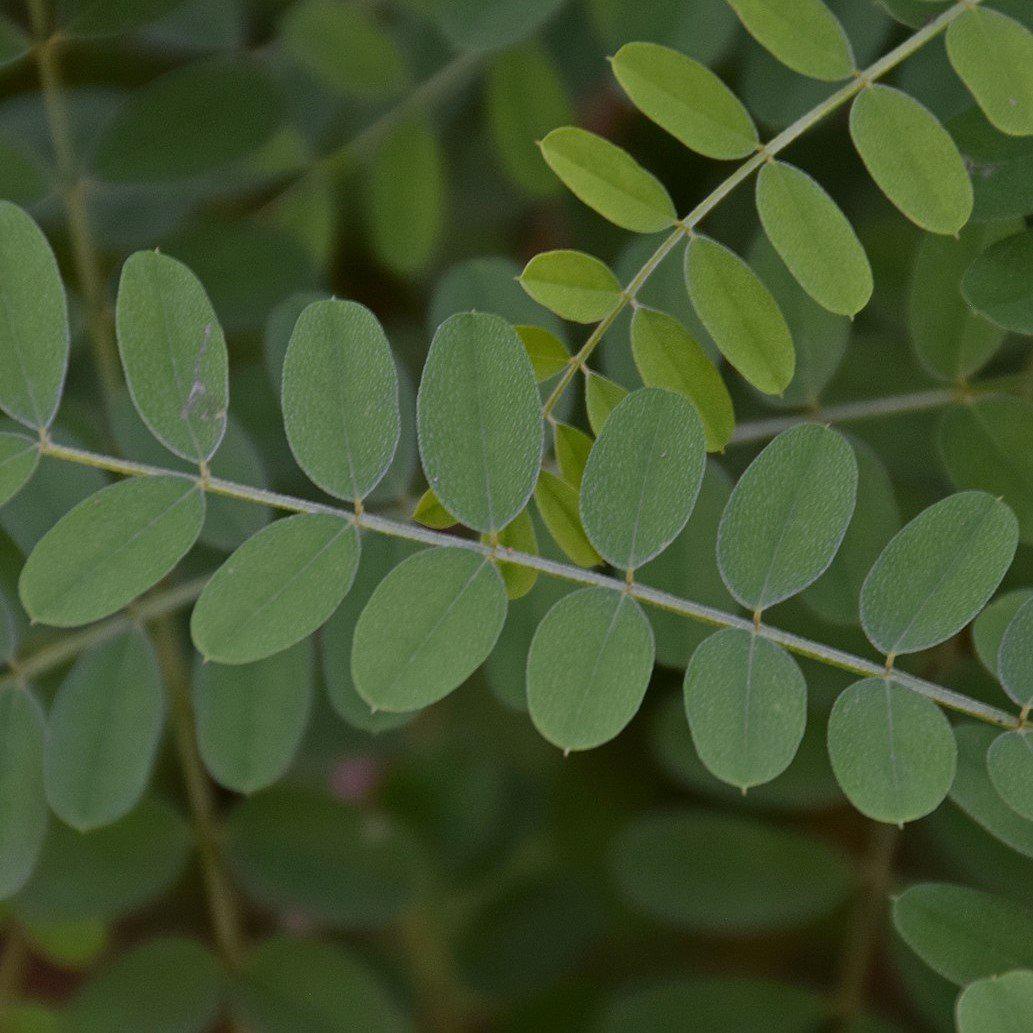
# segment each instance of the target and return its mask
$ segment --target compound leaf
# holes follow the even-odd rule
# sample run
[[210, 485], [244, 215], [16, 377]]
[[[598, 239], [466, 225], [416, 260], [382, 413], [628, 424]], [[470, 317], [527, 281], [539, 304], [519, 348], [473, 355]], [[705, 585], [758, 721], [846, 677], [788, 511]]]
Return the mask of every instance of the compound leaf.
[[622, 286], [608, 267], [594, 256], [572, 250], [558, 250], [538, 254], [527, 263], [520, 277], [520, 282], [526, 292], [537, 302], [565, 319], [582, 323], [595, 323], [607, 316], [621, 298]]
[[325, 300], [309, 304], [299, 317], [289, 343], [283, 366], [282, 395], [285, 428], [291, 451], [308, 477], [327, 493], [349, 501], [361, 500], [378, 484], [391, 464], [400, 438], [399, 384], [389, 342], [375, 316], [364, 306], [351, 301]]
[[290, 647], [320, 627], [333, 613], [351, 586], [360, 557], [359, 535], [353, 523], [330, 514], [298, 514], [273, 522], [238, 548], [215, 573], [202, 592], [191, 617], [191, 633], [196, 648], [206, 659], [227, 664], [251, 663]]

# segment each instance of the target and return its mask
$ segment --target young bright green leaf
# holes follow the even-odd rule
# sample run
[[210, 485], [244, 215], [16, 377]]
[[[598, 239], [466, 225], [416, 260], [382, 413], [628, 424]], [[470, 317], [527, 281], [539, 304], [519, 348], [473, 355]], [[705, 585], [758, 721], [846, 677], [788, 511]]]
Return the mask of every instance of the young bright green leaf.
[[977, 371], [997, 352], [1006, 337], [1004, 331], [972, 310], [961, 295], [962, 276], [987, 246], [1014, 231], [1014, 223], [1002, 224], [971, 224], [963, 229], [959, 238], [926, 234], [919, 243], [911, 283], [909, 299], [908, 322], [912, 342], [923, 366], [938, 378], [952, 382], [967, 378]]
[[722, 576], [734, 598], [753, 611], [763, 610], [802, 591], [826, 570], [838, 550], [854, 510], [857, 485], [857, 462], [852, 448], [837, 431], [814, 424], [803, 424], [782, 433], [759, 454], [740, 479], [725, 510], [718, 533], [717, 554]]
[[164, 577], [182, 558], [198, 539], [205, 516], [205, 496], [195, 481], [179, 476], [156, 476], [127, 479], [96, 492], [67, 513], [38, 543], [23, 568], [19, 582], [20, 597], [28, 615], [39, 622], [61, 627], [79, 626], [115, 613]]
[[763, 164], [757, 179], [756, 194], [757, 209], [766, 234], [797, 281], [814, 300], [830, 311], [852, 317], [868, 303], [873, 290], [872, 271], [863, 247], [849, 221], [824, 189], [808, 174], [786, 163], [776, 161]]
[[560, 372], [570, 360], [570, 354], [565, 344], [550, 331], [536, 326], [518, 325], [514, 327], [524, 345], [538, 381], [543, 382]]
[[963, 989], [957, 1004], [957, 1023], [958, 1033], [1023, 1033], [1033, 1027], [1033, 971], [1012, 971], [1002, 975], [976, 981]]
[[926, 231], [955, 236], [968, 221], [973, 209], [973, 189], [965, 164], [951, 137], [932, 113], [917, 100], [895, 88], [877, 84], [864, 89], [856, 98], [851, 108], [849, 124], [853, 142], [873, 179], [890, 200], [903, 214]]
[[[498, 542], [503, 550], [507, 548], [532, 555], [538, 556], [538, 543], [529, 509], [525, 509], [498, 535]], [[499, 571], [505, 583], [507, 595], [510, 600], [516, 600], [527, 594], [534, 586], [538, 578], [538, 572], [533, 569], [506, 562], [499, 562]], [[488, 544], [487, 536], [482, 536], [482, 541]]]
[[542, 153], [550, 168], [581, 201], [618, 226], [638, 233], [653, 233], [669, 228], [678, 219], [675, 207], [664, 185], [623, 150], [600, 136], [577, 127], [565, 126], [551, 131], [540, 143]]
[[495, 565], [479, 554], [456, 548], [433, 548], [418, 553], [401, 562], [377, 587], [359, 618], [355, 632], [352, 659], [352, 677], [358, 693], [374, 708], [393, 712], [417, 710], [434, 703], [453, 691], [482, 663], [492, 649], [504, 623], [507, 610], [505, 584]]
[[0, 506], [13, 498], [30, 479], [35, 472], [39, 462], [40, 455], [38, 442], [19, 434], [7, 433], [0, 433]]
[[994, 740], [987, 755], [988, 774], [993, 785], [1005, 803], [1021, 817], [1033, 823], [1033, 731], [1022, 729], [1003, 733]]
[[756, 128], [747, 110], [731, 90], [705, 65], [668, 47], [648, 42], [632, 42], [624, 45], [611, 60], [614, 75], [628, 96], [638, 109], [689, 148], [710, 158], [721, 159], [744, 158], [756, 150], [759, 140]]
[[222, 978], [217, 962], [198, 942], [185, 939], [161, 938], [131, 949], [117, 958], [85, 983], [72, 999], [66, 1012], [65, 1027], [81, 1033], [104, 1033], [112, 1029], [146, 1029], [155, 1033], [204, 1033], [217, 1018]]
[[194, 463], [207, 462], [218, 448], [226, 429], [228, 397], [228, 360], [224, 335], [204, 288], [191, 271], [179, 261], [159, 252], [134, 253], [124, 264], [119, 285], [116, 317], [119, 349], [132, 400], [146, 426], [173, 453]]
[[1026, 542], [1033, 542], [1033, 404], [1019, 398], [1001, 395], [977, 399], [972, 404], [955, 406], [948, 410], [941, 425], [939, 444], [945, 465], [953, 483], [959, 489], [980, 489], [1003, 499], [1012, 509], [1018, 519], [1020, 539]]
[[368, 214], [371, 240], [376, 255], [390, 270], [402, 276], [413, 277], [425, 269], [441, 243], [446, 217], [446, 188], [444, 158], [440, 141], [426, 118], [414, 117], [396, 126], [379, 146], [370, 169]]
[[899, 824], [919, 819], [935, 810], [946, 797], [956, 773], [957, 750], [950, 724], [937, 704], [887, 678], [868, 678], [851, 685], [837, 698], [828, 722], [828, 749], [835, 777], [855, 808], [876, 821]]
[[191, 632], [194, 644], [205, 659], [227, 664], [250, 663], [284, 650], [312, 633], [330, 617], [349, 589], [359, 562], [359, 535], [353, 523], [329, 514], [298, 514], [275, 521], [238, 548], [215, 573], [200, 596], [191, 616]]
[[949, 981], [961, 985], [986, 977], [999, 975], [1014, 969], [1033, 967], [1033, 914], [1020, 904], [972, 888], [936, 883], [913, 885], [893, 901], [893, 918], [897, 931], [907, 944], [932, 969]]
[[527, 702], [533, 724], [545, 738], [566, 751], [592, 749], [616, 737], [638, 711], [648, 686], [654, 659], [654, 640], [649, 621], [637, 601], [626, 594], [601, 588], [587, 588], [567, 594], [552, 607], [535, 632], [527, 660]]
[[836, 17], [821, 0], [727, 0], [750, 34], [782, 63], [800, 74], [824, 81], [838, 81], [849, 77], [855, 71], [855, 62], [850, 42]]
[[60, 403], [68, 360], [70, 339], [65, 293], [52, 249], [37, 225], [22, 209], [7, 201], [0, 201], [0, 301], [5, 316], [0, 326], [0, 409], [19, 422], [33, 429], [50, 427]]
[[585, 401], [589, 424], [594, 435], [598, 437], [613, 410], [628, 394], [627, 389], [613, 381], [593, 371], [588, 371], [585, 380]]
[[1025, 858], [1033, 858], [1033, 822], [1026, 820], [1005, 803], [990, 779], [987, 762], [987, 755], [1000, 730], [984, 724], [966, 723], [956, 727], [956, 736], [958, 747], [958, 769], [950, 794], [951, 800], [968, 817], [993, 837]]
[[102, 133], [96, 147], [95, 170], [100, 177], [111, 182], [163, 182], [202, 175], [222, 168], [258, 150], [280, 123], [282, 103], [279, 91], [257, 64], [241, 58], [220, 57], [174, 68], [133, 93]]
[[1003, 133], [1014, 136], [1033, 136], [1033, 33], [1019, 22], [992, 8], [981, 7], [969, 10], [949, 25], [946, 37], [947, 51], [951, 64], [974, 97], [989, 121]]
[[1005, 690], [1014, 701], [1024, 708], [1033, 706], [1033, 600], [1020, 607], [1005, 630], [1001, 639], [997, 660], [997, 673]]
[[660, 388], [644, 388], [630, 394], [614, 410], [589, 455], [580, 490], [580, 515], [585, 530], [596, 551], [609, 563], [621, 569], [635, 569], [662, 552], [685, 526], [698, 495], [706, 460], [704, 431], [696, 409], [682, 396]]
[[99, 919], [86, 919], [79, 921], [30, 921], [25, 923], [25, 932], [35, 950], [50, 963], [63, 969], [77, 971], [89, 969], [111, 945], [108, 925]]
[[336, 3], [331, 0], [303, 0], [288, 7], [280, 26], [280, 41], [285, 53], [325, 88], [348, 97], [373, 100], [389, 97], [406, 86], [409, 77], [404, 58], [391, 37], [377, 22], [370, 11], [360, 6]]
[[681, 810], [644, 815], [629, 823], [617, 837], [611, 862], [617, 885], [635, 909], [663, 922], [690, 930], [728, 935], [791, 928], [805, 924], [837, 908], [851, 888], [852, 874], [844, 858], [817, 839], [743, 815], [716, 814], [700, 810]]
[[537, 302], [565, 319], [582, 323], [595, 323], [607, 316], [621, 298], [622, 286], [608, 267], [594, 256], [572, 250], [558, 250], [538, 254], [527, 263], [520, 277], [520, 282], [526, 292]]
[[535, 501], [540, 515], [554, 541], [568, 558], [578, 566], [588, 568], [601, 564], [603, 560], [590, 541], [582, 524], [579, 507], [579, 488], [543, 469], [540, 473], [534, 493]]
[[690, 242], [685, 254], [685, 276], [690, 297], [697, 313], [723, 355], [748, 382], [767, 394], [781, 394], [792, 380], [795, 364], [792, 338], [784, 317], [771, 294], [745, 262], [726, 247], [709, 238], [697, 235]]
[[458, 521], [452, 514], [447, 511], [435, 494], [432, 489], [428, 488], [419, 499], [413, 511], [412, 519], [418, 523], [435, 530], [443, 530], [455, 526]]
[[501, 530], [525, 507], [537, 478], [543, 445], [543, 426], [538, 386], [525, 349], [512, 327], [496, 315], [469, 312], [446, 319], [435, 335], [423, 369], [417, 404], [417, 418], [420, 452], [427, 480], [446, 508], [467, 526], [486, 534]]
[[559, 192], [559, 184], [542, 162], [535, 143], [552, 128], [572, 121], [572, 109], [565, 85], [553, 58], [546, 48], [535, 40], [524, 45], [502, 52], [489, 65], [485, 87], [485, 111], [491, 136], [503, 170], [514, 183], [533, 197], [549, 197]]
[[232, 995], [233, 1010], [245, 1027], [269, 1033], [328, 1033], [341, 1026], [365, 1033], [409, 1033], [411, 1027], [372, 971], [337, 946], [293, 938], [280, 937], [267, 940], [257, 946], [245, 961]]
[[303, 642], [256, 663], [239, 665], [203, 664], [195, 672], [193, 698], [199, 752], [207, 769], [219, 784], [236, 793], [250, 794], [270, 785], [282, 776], [295, 756], [307, 724], [312, 696], [312, 650], [308, 643]]
[[994, 243], [975, 259], [962, 279], [962, 292], [966, 301], [979, 313], [1001, 328], [1029, 336], [1033, 334], [1033, 230], [1027, 229]]
[[349, 501], [361, 500], [380, 482], [395, 455], [400, 435], [398, 377], [387, 338], [375, 316], [363, 305], [350, 301], [328, 300], [312, 303], [301, 313], [292, 335], [283, 366], [283, 405], [285, 430], [292, 453], [308, 477], [327, 493]]
[[703, 348], [675, 318], [657, 310], [641, 306], [634, 311], [631, 326], [631, 343], [635, 364], [646, 386], [664, 388], [682, 395], [690, 400], [699, 412], [705, 433], [707, 452], [722, 451], [731, 439], [735, 421], [731, 398], [721, 376]]
[[684, 703], [695, 747], [704, 765], [716, 777], [743, 790], [771, 781], [785, 770], [795, 757], [804, 733], [807, 715], [807, 687], [796, 661], [781, 648], [749, 632], [738, 629], [725, 629], [710, 636], [697, 648], [686, 671], [684, 681]]
[[562, 479], [579, 492], [586, 464], [594, 442], [592, 437], [580, 429], [557, 421], [553, 426], [555, 455]]
[[48, 813], [44, 791], [43, 762], [45, 739], [45, 717], [34, 697], [19, 686], [11, 684], [0, 687], [0, 754], [5, 759], [0, 771], [0, 900], [6, 899], [19, 890], [33, 871], [47, 829]]
[[1010, 566], [1018, 541], [1017, 519], [1006, 505], [984, 492], [968, 491], [949, 496], [920, 513], [888, 542], [862, 585], [860, 604], [861, 623], [870, 641], [884, 654], [897, 655], [927, 649], [955, 635], [980, 611], [993, 594]]
[[51, 808], [63, 822], [83, 832], [114, 823], [136, 806], [148, 784], [165, 718], [165, 696], [153, 649], [144, 632], [133, 630], [82, 654], [57, 692], [50, 711], [44, 769], [46, 794]]
[[1033, 588], [1015, 590], [999, 596], [982, 611], [972, 625], [972, 638], [975, 652], [984, 667], [996, 678], [998, 674], [998, 657], [1001, 641], [1006, 630], [1012, 619], [1025, 602], [1033, 598]]

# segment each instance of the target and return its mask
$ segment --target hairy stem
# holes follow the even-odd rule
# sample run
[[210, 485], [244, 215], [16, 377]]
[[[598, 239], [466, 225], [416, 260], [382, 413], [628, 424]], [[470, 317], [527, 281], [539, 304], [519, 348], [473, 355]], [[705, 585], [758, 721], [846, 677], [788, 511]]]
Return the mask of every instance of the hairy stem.
[[[1018, 728], [1026, 724], [1014, 715], [925, 680], [894, 669], [890, 672], [881, 664], [771, 626], [633, 582], [504, 547], [495, 546], [365, 512], [360, 513], [214, 477], [194, 478], [203, 491], [294, 513], [323, 513], [333, 515], [374, 532], [423, 544], [461, 548], [574, 583], [627, 593], [641, 602], [716, 627], [750, 630], [794, 653], [863, 677], [889, 677], [899, 684], [953, 710], [1003, 728]], [[188, 476], [175, 471], [121, 459], [42, 440], [41, 453], [60, 460], [86, 465], [127, 476]]]
[[634, 300], [653, 272], [683, 237], [691, 236], [698, 224], [759, 168], [874, 82], [884, 76], [935, 38], [967, 10], [979, 4], [982, 0], [961, 0], [920, 29], [865, 70], [856, 73], [854, 78], [765, 144], [761, 145], [757, 152], [740, 165], [687, 215], [677, 223], [676, 227], [629, 282], [611, 309], [595, 327], [580, 349], [569, 361], [543, 408], [544, 416], [549, 417], [579, 368], [585, 370], [587, 361], [606, 332], [626, 306]]

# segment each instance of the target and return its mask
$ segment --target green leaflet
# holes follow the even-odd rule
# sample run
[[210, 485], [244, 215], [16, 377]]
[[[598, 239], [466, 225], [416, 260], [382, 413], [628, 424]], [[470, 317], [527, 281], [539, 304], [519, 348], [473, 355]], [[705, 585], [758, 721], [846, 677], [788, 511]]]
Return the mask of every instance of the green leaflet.
[[281, 94], [258, 65], [244, 58], [218, 57], [175, 68], [133, 92], [99, 137], [94, 165], [98, 177], [113, 182], [161, 182], [197, 176], [220, 169], [259, 150], [280, 123], [282, 108]]
[[234, 792], [249, 794], [269, 786], [283, 775], [291, 763], [300, 744], [308, 719], [312, 696], [312, 650], [308, 643], [303, 642], [256, 663], [231, 666], [216, 664], [199, 665], [194, 676], [193, 701], [199, 751], [207, 769], [218, 783]]
[[111, 1029], [146, 1029], [155, 1033], [203, 1033], [217, 1018], [222, 987], [222, 975], [215, 959], [200, 944], [188, 939], [160, 938], [125, 952], [87, 981], [71, 1000], [66, 1013], [65, 1025], [79, 1033], [102, 1033]]
[[980, 8], [967, 11], [949, 26], [946, 37], [947, 51], [951, 64], [972, 94], [990, 122], [1003, 133], [1015, 136], [1033, 136], [1033, 33], [1020, 23], [1004, 14], [989, 8]]
[[987, 764], [989, 777], [994, 787], [1005, 803], [1023, 819], [1033, 823], [1033, 732], [1026, 729], [1002, 733], [994, 740], [987, 754]]
[[992, 836], [1025, 858], [1033, 858], [1033, 822], [1025, 820], [1004, 802], [990, 780], [987, 765], [987, 754], [1000, 731], [986, 725], [967, 723], [955, 728], [958, 747], [958, 770], [950, 793], [951, 799], [968, 817]]
[[706, 438], [707, 452], [722, 451], [730, 440], [734, 429], [735, 419], [731, 398], [721, 376], [703, 348], [675, 318], [657, 310], [640, 306], [634, 312], [631, 325], [631, 343], [635, 364], [646, 386], [664, 388], [682, 395], [692, 402], [701, 417]]
[[383, 30], [366, 9], [352, 5], [342, 5], [329, 0], [303, 0], [290, 6], [280, 24], [280, 42], [286, 55], [328, 90], [349, 97], [377, 100], [393, 96], [407, 85], [410, 77], [403, 56], [388, 33]]
[[840, 546], [854, 510], [857, 485], [857, 463], [852, 449], [841, 435], [827, 427], [807, 423], [783, 432], [758, 455], [735, 487], [720, 523], [717, 545], [717, 557], [722, 576], [732, 595], [743, 605], [757, 613], [802, 591], [826, 570]]
[[122, 481], [95, 492], [65, 515], [36, 545], [22, 570], [19, 582], [20, 597], [27, 613], [36, 621], [60, 627], [79, 626], [112, 614], [162, 579], [195, 544], [204, 522], [205, 498], [197, 482], [181, 476], [153, 476]]
[[540, 383], [548, 380], [562, 370], [570, 360], [570, 354], [565, 344], [550, 331], [536, 326], [518, 325], [514, 327], [527, 352], [537, 379]]
[[593, 443], [593, 438], [578, 428], [557, 421], [553, 424], [554, 444], [554, 451], [562, 479], [579, 492], [585, 468]]
[[709, 238], [697, 235], [691, 239], [685, 253], [685, 276], [690, 297], [697, 313], [723, 355], [750, 383], [767, 394], [781, 394], [792, 380], [795, 364], [792, 338], [781, 311], [768, 290], [745, 262], [726, 247]]
[[352, 657], [352, 676], [358, 694], [374, 708], [395, 712], [416, 710], [436, 702], [457, 688], [484, 660], [491, 651], [505, 621], [507, 605], [504, 581], [495, 566], [483, 556], [458, 548], [432, 548], [418, 553], [402, 562], [378, 585], [356, 624]]
[[580, 518], [593, 547], [610, 564], [621, 569], [634, 570], [663, 551], [685, 526], [698, 495], [706, 460], [703, 428], [696, 409], [681, 396], [659, 388], [644, 388], [630, 394], [614, 410], [589, 454], [580, 490]]
[[267, 909], [301, 912], [331, 928], [376, 929], [394, 922], [413, 901], [419, 869], [417, 845], [387, 813], [367, 813], [311, 788], [278, 786], [246, 800], [231, 812], [227, 825], [228, 859], [238, 886]]
[[986, 669], [996, 678], [998, 674], [998, 656], [1001, 640], [1012, 619], [1023, 604], [1033, 597], [1033, 588], [1012, 591], [998, 597], [981, 612], [972, 625], [972, 638], [976, 654]]
[[284, 650], [314, 632], [331, 616], [351, 586], [360, 555], [359, 535], [353, 523], [330, 514], [298, 514], [273, 522], [238, 548], [216, 572], [199, 597], [191, 617], [191, 633], [195, 646], [205, 659], [228, 664], [250, 663]]
[[567, 126], [552, 130], [539, 144], [544, 158], [552, 170], [581, 201], [618, 226], [638, 233], [652, 233], [667, 229], [675, 223], [678, 214], [664, 185], [623, 150], [602, 137], [577, 127]]
[[1018, 541], [1017, 520], [1008, 507], [985, 492], [969, 491], [951, 495], [920, 513], [890, 540], [873, 566], [862, 588], [860, 602], [861, 623], [870, 641], [882, 652], [890, 656], [923, 650], [948, 639], [962, 629], [986, 605], [1010, 566]]
[[[535, 556], [539, 555], [537, 539], [529, 509], [525, 509], [498, 535], [498, 543], [501, 550], [510, 549]], [[505, 583], [507, 595], [510, 600], [518, 599], [527, 594], [534, 586], [538, 577], [538, 572], [530, 568], [500, 561], [499, 571]], [[490, 544], [487, 536], [482, 536], [482, 541], [486, 544]]]
[[951, 982], [961, 985], [989, 976], [1000, 975], [1013, 969], [1033, 967], [1033, 914], [1018, 903], [967, 887], [935, 883], [925, 883], [911, 887], [893, 901], [893, 920], [897, 930], [911, 949], [932, 969]]
[[86, 919], [81, 921], [26, 923], [26, 932], [34, 948], [49, 962], [63, 968], [81, 971], [90, 968], [112, 946], [107, 925], [99, 919]]
[[125, 261], [119, 285], [116, 316], [119, 349], [132, 400], [148, 429], [173, 453], [196, 464], [209, 461], [225, 434], [228, 399], [228, 360], [224, 335], [205, 290], [193, 273], [178, 260], [156, 252], [138, 252]]
[[776, 161], [767, 163], [759, 171], [756, 189], [757, 209], [766, 234], [798, 282], [813, 299], [830, 311], [852, 317], [868, 303], [873, 291], [872, 272], [864, 250], [847, 218], [820, 185], [806, 173], [786, 163]]
[[527, 660], [527, 703], [532, 722], [545, 738], [566, 751], [591, 749], [616, 737], [634, 716], [642, 703], [653, 667], [654, 641], [649, 621], [636, 600], [626, 594], [602, 588], [587, 588], [565, 595], [549, 610], [533, 637]]
[[836, 81], [849, 77], [856, 68], [850, 43], [840, 23], [821, 0], [727, 0], [750, 33], [781, 62], [796, 72], [819, 80]]
[[153, 649], [144, 632], [135, 629], [82, 654], [56, 694], [49, 715], [44, 769], [47, 800], [55, 813], [65, 823], [82, 832], [114, 823], [136, 806], [149, 782], [165, 718], [165, 695]]
[[999, 224], [971, 224], [962, 230], [959, 238], [924, 234], [918, 246], [909, 295], [908, 322], [912, 343], [923, 366], [937, 378], [954, 382], [968, 377], [979, 370], [997, 352], [1004, 340], [1004, 331], [973, 311], [961, 295], [962, 277], [975, 259], [991, 244], [1014, 231], [1015, 223]]
[[534, 493], [535, 501], [540, 515], [553, 539], [567, 557], [578, 566], [588, 568], [601, 564], [603, 559], [594, 548], [586, 533], [581, 520], [579, 505], [579, 488], [543, 469], [540, 473]]
[[716, 777], [743, 790], [771, 781], [785, 770], [794, 759], [803, 736], [807, 717], [807, 687], [796, 661], [781, 648], [755, 634], [739, 629], [725, 629], [710, 636], [697, 648], [686, 671], [684, 681], [684, 703], [695, 747], [704, 765]]
[[0, 433], [0, 506], [13, 498], [32, 477], [38, 466], [40, 455], [38, 442], [19, 434]]
[[836, 778], [854, 807], [876, 821], [900, 824], [918, 819], [934, 811], [946, 797], [956, 773], [957, 750], [950, 724], [936, 703], [885, 678], [868, 678], [852, 684], [837, 698], [828, 722], [828, 750]]
[[575, 250], [558, 250], [538, 254], [527, 263], [520, 277], [520, 282], [526, 292], [537, 302], [565, 319], [582, 323], [595, 323], [607, 316], [621, 298], [623, 288], [610, 269], [603, 262], [592, 256]]
[[553, 196], [559, 192], [559, 185], [542, 162], [536, 144], [552, 127], [572, 121], [572, 109], [565, 85], [553, 58], [539, 42], [531, 41], [522, 46], [502, 52], [489, 65], [485, 90], [485, 110], [489, 130], [503, 170], [512, 181], [532, 197], [540, 198]]
[[992, 396], [979, 399], [968, 405], [955, 406], [947, 411], [940, 428], [939, 447], [951, 480], [958, 489], [980, 489], [1003, 499], [1012, 509], [1018, 520], [1020, 540], [1033, 542], [1033, 404], [1012, 396]]
[[448, 512], [434, 493], [432, 489], [428, 488], [419, 499], [413, 511], [412, 518], [415, 522], [435, 530], [443, 530], [455, 526], [457, 522], [456, 518]]
[[282, 383], [284, 423], [290, 448], [301, 468], [316, 485], [336, 497], [350, 501], [362, 500], [380, 482], [392, 462], [400, 437], [398, 379], [388, 340], [375, 316], [365, 307], [352, 301], [326, 300], [308, 305], [298, 319], [284, 359]]
[[543, 445], [543, 425], [537, 382], [527, 354], [515, 331], [499, 316], [473, 312], [454, 315], [442, 324], [435, 335], [424, 366], [417, 403], [417, 418], [420, 453], [428, 482], [447, 509], [466, 525], [485, 534], [501, 531], [525, 506], [536, 482]]
[[603, 376], [592, 371], [588, 371], [585, 378], [585, 401], [589, 424], [593, 434], [598, 438], [613, 409], [628, 395], [627, 389]]
[[378, 148], [370, 170], [368, 211], [371, 241], [376, 255], [387, 268], [401, 276], [414, 277], [430, 263], [441, 242], [446, 218], [446, 185], [444, 159], [439, 139], [426, 119], [416, 117], [403, 122], [394, 128]]
[[233, 1012], [247, 1028], [261, 1029], [265, 1033], [326, 1033], [342, 1026], [367, 1033], [407, 1033], [411, 1028], [374, 974], [362, 963], [336, 946], [283, 937], [263, 941], [252, 951], [244, 963], [232, 995]]
[[0, 201], [0, 297], [4, 318], [0, 325], [0, 409], [24, 425], [34, 429], [50, 427], [60, 403], [68, 360], [70, 340], [66, 298], [53, 251], [37, 225], [22, 209], [7, 201]]
[[719, 159], [745, 158], [757, 148], [759, 140], [756, 128], [748, 112], [732, 91], [707, 66], [668, 47], [648, 42], [626, 43], [611, 60], [614, 74], [624, 91], [639, 110], [689, 148], [708, 157]]
[[996, 977], [979, 980], [963, 989], [957, 1003], [957, 1026], [959, 1033], [1023, 1033], [1033, 1027], [1033, 971], [1014, 971]]
[[682, 809], [637, 817], [618, 834], [610, 861], [617, 885], [634, 909], [662, 922], [693, 931], [730, 935], [791, 928], [806, 924], [838, 907], [851, 888], [852, 874], [844, 858], [818, 840], [750, 817], [718, 814], [698, 810]]
[[962, 279], [962, 292], [965, 299], [975, 310], [1001, 328], [1025, 335], [1033, 335], [1033, 230], [1027, 229], [994, 243], [975, 259]]
[[967, 223], [973, 209], [973, 190], [965, 164], [951, 137], [931, 112], [915, 99], [893, 87], [877, 84], [864, 89], [855, 99], [850, 112], [850, 132], [856, 148], [877, 185], [903, 214], [927, 231], [954, 236]]
[[6, 899], [19, 890], [32, 873], [47, 829], [48, 815], [43, 778], [43, 763], [45, 736], [45, 717], [34, 696], [16, 684], [0, 686], [0, 754], [5, 759], [0, 774], [0, 857], [0, 900]]
[[1003, 633], [997, 657], [997, 673], [1006, 692], [1014, 701], [1024, 708], [1033, 707], [1033, 602], [1028, 601], [1019, 608]]

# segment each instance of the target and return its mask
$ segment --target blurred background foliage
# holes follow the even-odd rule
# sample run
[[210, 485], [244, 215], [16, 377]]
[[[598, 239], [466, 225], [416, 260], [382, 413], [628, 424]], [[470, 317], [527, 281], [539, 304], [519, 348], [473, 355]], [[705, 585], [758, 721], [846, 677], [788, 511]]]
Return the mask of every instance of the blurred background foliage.
[[[414, 719], [369, 714], [349, 683], [350, 634], [362, 603], [405, 547], [376, 538], [367, 542], [358, 584], [316, 642], [249, 668], [237, 691], [268, 691], [299, 740], [277, 784], [248, 796], [246, 782], [210, 763], [230, 906], [249, 946], [243, 966], [226, 976], [206, 949], [209, 907], [170, 731], [146, 799], [114, 826], [81, 835], [52, 818], [36, 873], [2, 910], [6, 931], [0, 978], [10, 1030], [499, 1030], [891, 1033], [952, 1030], [955, 989], [901, 946], [888, 925], [888, 894], [920, 878], [938, 878], [1023, 896], [1033, 858], [992, 838], [952, 803], [903, 831], [875, 826], [844, 804], [825, 757], [824, 718], [848, 677], [805, 663], [813, 715], [801, 753], [784, 776], [744, 797], [707, 775], [694, 751], [680, 703], [681, 671], [703, 630], [654, 612], [660, 661], [644, 709], [619, 741], [567, 760], [534, 732], [523, 710], [523, 662], [534, 625], [564, 587], [544, 580], [516, 603], [493, 656], [464, 689]], [[316, 296], [355, 298], [376, 312], [414, 383], [434, 328], [451, 313], [472, 308], [549, 329], [573, 345], [574, 333], [524, 295], [514, 276], [539, 249], [575, 246], [604, 258], [626, 282], [656, 245], [619, 232], [561, 191], [534, 145], [552, 127], [573, 121], [619, 142], [662, 179], [685, 212], [728, 172], [691, 154], [633, 111], [614, 86], [605, 57], [631, 39], [668, 43], [717, 69], [770, 134], [784, 127], [833, 89], [784, 69], [744, 32], [723, 0], [61, 0], [43, 15], [57, 35], [38, 45], [27, 8], [5, 0], [0, 21], [0, 195], [30, 209], [54, 245], [71, 288], [76, 336], [60, 439], [168, 464], [101, 362], [91, 356], [65, 197], [86, 217], [107, 292], [129, 252], [153, 245], [187, 263], [205, 284], [231, 344], [231, 429], [213, 468], [224, 477], [310, 494], [284, 442], [277, 387], [287, 339], [299, 310]], [[982, 249], [989, 221], [1021, 220], [1033, 212], [1033, 146], [989, 140], [938, 41], [907, 62], [894, 78], [949, 124], [976, 169], [977, 220], [958, 245], [925, 239], [879, 195], [848, 143], [842, 112], [805, 136], [790, 158], [823, 182], [857, 226], [876, 271], [874, 302], [853, 323], [821, 310], [797, 288], [760, 234], [745, 190], [711, 215], [707, 231], [750, 257], [784, 307], [797, 341], [799, 373], [783, 399], [762, 398], [731, 378], [740, 424], [846, 402], [935, 389], [1024, 369], [1024, 343], [991, 331], [984, 361], [962, 371], [938, 366], [938, 341], [964, 313], [956, 248]], [[943, 406], [846, 424], [862, 448], [861, 502], [870, 560], [900, 522], [947, 492], [950, 481], [937, 446]], [[32, 485], [0, 513], [0, 583], [25, 656], [55, 636], [23, 627], [14, 585], [26, 553], [63, 512], [104, 482], [102, 473], [45, 459]], [[689, 528], [640, 580], [731, 609], [712, 557], [718, 515], [734, 478], [758, 450], [760, 437], [718, 457]], [[851, 598], [823, 583], [769, 615], [773, 624], [870, 656]], [[942, 5], [908, 0], [832, 0], [863, 66]], [[270, 515], [225, 499], [212, 503], [203, 543], [175, 578], [185, 583], [214, 567]], [[905, 662], [907, 668], [999, 705], [1005, 702], [965, 636]], [[401, 452], [371, 507], [408, 516], [424, 488], [416, 459], [410, 393]], [[654, 275], [642, 298], [697, 327], [675, 257]], [[599, 370], [627, 388], [637, 385], [624, 315], [606, 335]], [[186, 659], [182, 626], [170, 631], [202, 716], [207, 672]], [[1033, 550], [1023, 545], [1004, 589], [1033, 583]], [[40, 47], [62, 98], [56, 111], [39, 87]], [[588, 430], [582, 398], [572, 391], [563, 418]], [[46, 703], [68, 668], [58, 666], [36, 685]], [[1001, 7], [1030, 22], [1022, 0]]]

